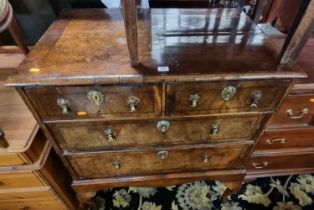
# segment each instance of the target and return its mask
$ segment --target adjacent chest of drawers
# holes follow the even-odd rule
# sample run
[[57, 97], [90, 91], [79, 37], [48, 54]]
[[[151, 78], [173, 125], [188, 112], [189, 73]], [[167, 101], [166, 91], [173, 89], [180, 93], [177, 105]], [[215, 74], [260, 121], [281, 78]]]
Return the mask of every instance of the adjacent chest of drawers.
[[314, 129], [313, 125], [314, 103], [314, 88], [313, 84], [314, 78], [313, 58], [314, 40], [310, 39], [303, 50], [299, 60], [299, 63], [309, 76], [306, 80], [300, 80], [295, 82], [288, 95], [270, 121], [259, 139], [254, 152], [251, 158], [247, 163], [247, 167], [248, 173], [247, 178], [253, 178], [272, 175], [281, 175], [305, 173], [310, 173], [314, 171], [313, 156], [314, 158]]
[[[164, 186], [204, 179], [215, 179], [223, 181], [231, 191], [239, 189], [246, 173], [244, 167], [264, 126], [283, 99], [293, 79], [306, 76], [295, 66], [278, 66], [270, 50], [271, 44], [264, 33], [244, 15], [237, 15], [235, 10], [162, 10], [142, 11], [139, 21], [142, 64], [136, 69], [129, 65], [128, 54], [122, 17], [119, 10], [75, 10], [64, 14], [60, 20], [54, 23], [29, 56], [22, 64], [17, 73], [7, 80], [7, 85], [15, 86], [31, 110], [74, 178], [73, 187], [82, 202], [90, 199], [101, 189], [120, 186]], [[205, 19], [212, 15], [216, 21], [229, 17], [234, 21], [222, 22], [219, 30], [227, 32], [240, 31], [227, 36], [214, 33], [215, 26], [206, 24], [201, 21], [194, 25], [183, 23], [193, 21], [197, 17]], [[176, 30], [175, 34], [164, 25], [160, 25], [158, 20], [173, 20], [171, 29]], [[207, 35], [190, 33], [197, 31], [197, 27], [205, 28]], [[211, 50], [211, 54], [204, 53], [198, 49]], [[250, 41], [250, 34], [255, 34], [255, 40]], [[176, 20], [181, 20], [183, 25], [176, 24]], [[254, 53], [255, 57], [249, 57], [249, 52]], [[258, 61], [264, 65], [255, 65]]]
[[34, 210], [49, 209], [53, 210], [60, 209], [75, 209], [79, 206], [74, 193], [70, 187], [71, 181], [71, 177], [57, 156], [33, 117], [14, 89], [0, 87], [0, 126], [3, 133], [0, 140], [2, 143], [0, 149], [0, 209], [7, 210], [25, 209]]

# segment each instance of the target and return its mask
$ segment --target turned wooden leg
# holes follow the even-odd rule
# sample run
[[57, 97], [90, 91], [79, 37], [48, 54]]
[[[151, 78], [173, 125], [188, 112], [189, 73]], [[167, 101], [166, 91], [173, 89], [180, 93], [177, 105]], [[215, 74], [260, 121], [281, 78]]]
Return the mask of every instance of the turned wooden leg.
[[29, 52], [29, 50], [27, 46], [24, 41], [21, 31], [20, 27], [17, 22], [15, 18], [13, 17], [12, 21], [9, 26], [8, 29], [10, 32], [13, 38], [17, 44], [21, 49], [26, 56]]
[[227, 189], [223, 195], [222, 197], [222, 201], [223, 203], [227, 202], [229, 196], [231, 196], [231, 195], [236, 193], [240, 191], [243, 183], [242, 181], [236, 181], [234, 182], [226, 182], [224, 183], [227, 188]]

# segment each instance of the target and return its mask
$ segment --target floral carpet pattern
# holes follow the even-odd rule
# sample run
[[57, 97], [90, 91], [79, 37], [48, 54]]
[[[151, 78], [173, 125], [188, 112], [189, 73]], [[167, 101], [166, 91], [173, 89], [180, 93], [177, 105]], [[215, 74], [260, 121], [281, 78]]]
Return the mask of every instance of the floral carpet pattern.
[[244, 183], [240, 192], [229, 197], [226, 203], [221, 203], [221, 197], [226, 189], [223, 183], [216, 181], [209, 182], [201, 181], [163, 188], [137, 188], [133, 187], [123, 188], [116, 188], [109, 190], [100, 192], [95, 199], [95, 206], [90, 209], [95, 210], [184, 210], [263, 210], [267, 209], [276, 210], [314, 210], [314, 206], [313, 202], [314, 196], [314, 176], [310, 174], [292, 176], [261, 178], [249, 183]]

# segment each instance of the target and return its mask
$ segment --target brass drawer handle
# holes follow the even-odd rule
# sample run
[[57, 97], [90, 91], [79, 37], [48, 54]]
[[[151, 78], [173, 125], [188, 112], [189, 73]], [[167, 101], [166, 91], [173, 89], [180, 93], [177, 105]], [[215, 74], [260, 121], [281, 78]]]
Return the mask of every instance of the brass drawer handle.
[[135, 96], [130, 96], [127, 101], [128, 104], [130, 108], [130, 112], [135, 112], [138, 104], [140, 100]]
[[262, 169], [268, 166], [268, 162], [264, 162], [262, 163], [252, 163], [252, 166], [257, 169]]
[[114, 142], [115, 140], [116, 135], [112, 129], [111, 128], [107, 128], [109, 129], [104, 130], [104, 133], [109, 143], [110, 142]]
[[266, 143], [270, 145], [276, 143], [285, 144], [286, 143], [286, 139], [284, 138], [280, 138], [276, 139], [268, 139], [267, 138]]
[[70, 101], [68, 99], [64, 98], [61, 98], [57, 99], [57, 104], [62, 110], [62, 114], [68, 115], [70, 111]]
[[168, 151], [159, 151], [157, 154], [158, 157], [162, 160], [163, 160], [167, 159], [169, 154]]
[[158, 130], [162, 132], [163, 133], [164, 133], [169, 130], [170, 126], [170, 122], [165, 120], [160, 120], [162, 121], [158, 121], [156, 126]]
[[221, 93], [221, 97], [224, 101], [228, 101], [232, 99], [235, 95], [237, 91], [236, 87], [232, 86], [227, 86], [229, 87], [224, 88]]
[[206, 153], [203, 157], [203, 163], [208, 163], [209, 157], [210, 156]]
[[258, 107], [258, 103], [259, 103], [263, 96], [263, 92], [258, 90], [256, 91], [254, 91], [251, 96], [251, 102], [250, 107], [252, 108], [256, 108]]
[[201, 98], [198, 94], [191, 94], [189, 98], [189, 101], [191, 101], [191, 103], [190, 107], [197, 107], [197, 105], [199, 102]]
[[119, 161], [114, 161], [112, 164], [114, 168], [118, 170], [119, 169], [121, 168], [121, 162]]
[[4, 131], [0, 128], [0, 148], [8, 148], [9, 146], [9, 144], [5, 137], [5, 135]]
[[218, 123], [213, 123], [211, 126], [210, 131], [210, 135], [217, 135], [219, 133], [220, 129], [220, 127]]
[[309, 113], [309, 109], [308, 108], [304, 108], [301, 112], [301, 114], [299, 115], [295, 115], [294, 111], [292, 109], [288, 109], [287, 111], [287, 114], [290, 119], [302, 119], [304, 116], [305, 115]]
[[89, 101], [93, 104], [97, 106], [101, 106], [99, 105], [103, 104], [104, 100], [104, 95], [99, 91], [94, 90], [87, 92], [87, 97]]

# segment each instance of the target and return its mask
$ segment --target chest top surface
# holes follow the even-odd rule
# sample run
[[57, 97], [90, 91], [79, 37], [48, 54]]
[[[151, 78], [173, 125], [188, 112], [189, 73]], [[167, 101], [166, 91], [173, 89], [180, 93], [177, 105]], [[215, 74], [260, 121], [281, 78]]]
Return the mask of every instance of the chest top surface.
[[[236, 9], [162, 9], [142, 10], [138, 11], [138, 35], [140, 62], [139, 67], [132, 67], [130, 63], [125, 33], [123, 17], [120, 10], [114, 9], [88, 9], [86, 10], [73, 10], [64, 12], [58, 20], [54, 22], [16, 71], [7, 81], [7, 85], [12, 86], [47, 85], [72, 85], [101, 83], [108, 84], [168, 81], [206, 81], [228, 79], [293, 78], [302, 78], [306, 75], [295, 65], [280, 65], [278, 61], [279, 49], [274, 47], [273, 40], [269, 39], [245, 14], [237, 15]], [[168, 67], [169, 72], [158, 72], [158, 67]]]

